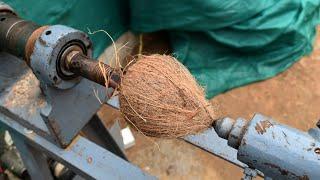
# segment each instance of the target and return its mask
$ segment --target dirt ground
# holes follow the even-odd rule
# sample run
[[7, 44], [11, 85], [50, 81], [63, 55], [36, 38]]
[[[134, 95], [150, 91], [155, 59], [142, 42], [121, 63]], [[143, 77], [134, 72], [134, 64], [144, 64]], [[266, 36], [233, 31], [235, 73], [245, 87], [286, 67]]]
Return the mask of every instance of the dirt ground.
[[[286, 71], [271, 79], [241, 87], [222, 94], [215, 97], [210, 101], [217, 101], [223, 110], [225, 115], [234, 118], [241, 117], [249, 119], [257, 112], [267, 115], [282, 123], [304, 130], [314, 127], [320, 116], [320, 83], [317, 82], [320, 72], [320, 37], [318, 37], [313, 54], [308, 57], [303, 58]], [[242, 170], [235, 166], [181, 140], [171, 139], [172, 140], [148, 138], [138, 133], [132, 127], [136, 140], [136, 145], [126, 151], [129, 160], [140, 167], [145, 171], [162, 179], [240, 179], [242, 176]], [[107, 120], [119, 116], [119, 112], [111, 109], [105, 105], [100, 112], [100, 116]]]

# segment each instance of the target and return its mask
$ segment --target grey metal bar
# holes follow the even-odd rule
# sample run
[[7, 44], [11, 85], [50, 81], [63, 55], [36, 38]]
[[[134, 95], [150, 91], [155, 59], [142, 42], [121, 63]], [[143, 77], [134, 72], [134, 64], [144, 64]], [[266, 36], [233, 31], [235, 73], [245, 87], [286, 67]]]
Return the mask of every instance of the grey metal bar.
[[247, 165], [241, 162], [237, 159], [237, 150], [227, 145], [227, 140], [220, 138], [215, 131], [214, 128], [210, 128], [199, 134], [186, 136], [184, 139], [185, 141], [203, 149], [225, 160], [242, 168], [248, 167], [247, 166]]
[[[215, 131], [214, 128], [210, 128], [199, 134], [194, 135], [190, 135], [183, 138], [186, 142], [190, 143], [215, 155], [225, 160], [242, 168], [248, 167], [247, 165], [241, 162], [237, 159], [237, 150], [231, 147], [227, 144], [227, 140], [224, 139], [219, 137]], [[118, 96], [114, 96], [107, 101], [106, 104], [116, 109], [120, 108], [119, 100]]]
[[82, 129], [82, 133], [84, 134], [86, 138], [106, 149], [116, 155], [127, 161], [127, 158], [124, 152], [118, 145], [108, 130], [101, 121], [103, 121], [97, 116], [99, 115], [94, 115], [86, 126]]
[[0, 113], [0, 124], [5, 126], [16, 133], [20, 135], [26, 141], [38, 149], [42, 151], [52, 158], [64, 164], [76, 173], [82, 176], [87, 179], [154, 179], [156, 178], [145, 173], [137, 167], [127, 162], [106, 150], [99, 146], [80, 136], [77, 136], [70, 146], [66, 149], [59, 148], [59, 147], [33, 132], [26, 131], [24, 127], [19, 124], [12, 119]]
[[35, 148], [27, 144], [20, 135], [14, 132], [9, 133], [13, 139], [15, 145], [19, 151], [21, 157], [25, 165], [32, 180], [45, 180], [43, 179], [49, 180], [53, 180], [52, 174], [51, 174], [47, 159], [45, 155], [42, 152]]

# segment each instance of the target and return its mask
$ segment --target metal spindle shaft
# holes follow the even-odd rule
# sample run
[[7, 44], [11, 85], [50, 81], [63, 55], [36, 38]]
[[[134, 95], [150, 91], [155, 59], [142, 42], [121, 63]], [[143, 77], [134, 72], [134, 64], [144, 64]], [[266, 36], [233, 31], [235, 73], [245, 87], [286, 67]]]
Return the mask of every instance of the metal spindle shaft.
[[[69, 80], [78, 76], [81, 76], [97, 83], [101, 85], [116, 88], [120, 82], [120, 73], [113, 68], [101, 62], [91, 59], [85, 55], [85, 47], [78, 43], [75, 44], [71, 42], [71, 45], [67, 44], [64, 46], [71, 46], [68, 48], [59, 50], [62, 55], [55, 59], [59, 77]], [[47, 26], [40, 26], [30, 21], [23, 20], [14, 14], [6, 11], [0, 11], [0, 51], [4, 51], [9, 53], [18, 57], [22, 57], [30, 67], [30, 57], [34, 50], [36, 41], [40, 39], [41, 34], [49, 27]]]
[[113, 88], [117, 88], [120, 82], [120, 77], [119, 73], [115, 71], [115, 69], [99, 61], [91, 59], [82, 54], [80, 51], [71, 51], [67, 56], [65, 62], [65, 66], [67, 70], [97, 83], [101, 85], [106, 86], [106, 80], [108, 85], [109, 86]]
[[0, 15], [0, 50], [13, 54], [16, 56], [25, 58], [26, 56], [26, 51], [27, 43], [32, 34], [37, 30], [40, 26], [28, 21], [22, 19], [13, 14], [5, 12], [1, 12]]

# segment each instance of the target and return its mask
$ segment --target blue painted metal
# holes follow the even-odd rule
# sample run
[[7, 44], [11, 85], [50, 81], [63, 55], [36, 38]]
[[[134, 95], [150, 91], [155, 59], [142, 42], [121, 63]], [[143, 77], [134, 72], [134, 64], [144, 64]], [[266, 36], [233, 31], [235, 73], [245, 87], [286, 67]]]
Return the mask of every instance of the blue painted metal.
[[252, 120], [248, 124], [243, 135], [238, 151], [238, 159], [242, 162], [247, 164], [251, 167], [261, 170], [266, 176], [276, 179], [320, 179], [320, 142], [311, 135], [307, 133], [278, 123], [268, 117], [258, 114], [256, 114]]
[[[211, 127], [206, 130], [200, 134], [193, 135], [189, 135], [183, 138], [185, 141], [196, 146], [217, 156], [221, 158], [230, 162], [231, 163], [243, 168], [247, 167], [247, 165], [237, 160], [237, 150], [229, 146], [228, 147], [227, 140], [226, 140], [219, 137], [213, 127]], [[119, 109], [120, 107], [119, 100], [118, 96], [114, 96], [114, 97], [108, 100], [107, 104], [114, 108]], [[227, 124], [231, 124], [233, 123], [229, 123]], [[229, 117], [228, 120], [230, 119]]]
[[40, 82], [25, 64], [25, 63], [15, 57], [4, 53], [0, 53], [0, 112], [16, 120], [28, 128], [33, 130], [50, 141], [62, 146], [62, 147], [66, 147], [97, 111], [102, 105], [100, 101], [104, 102], [106, 99], [106, 91], [104, 87], [88, 80], [83, 79], [73, 88], [65, 90], [60, 90], [45, 84], [42, 84], [42, 90], [40, 87]]
[[237, 159], [237, 150], [227, 145], [227, 140], [220, 138], [212, 127], [199, 134], [193, 135], [191, 135], [184, 137], [184, 140], [209, 152], [217, 156], [230, 162], [231, 163], [243, 168], [247, 167], [248, 166], [238, 160]]
[[257, 171], [254, 169], [252, 169], [248, 167], [244, 168], [244, 176], [243, 180], [251, 180], [257, 176]]
[[220, 120], [216, 120], [214, 123], [216, 124], [214, 126], [215, 130], [219, 136], [220, 137], [226, 139], [228, 139], [228, 137], [232, 129], [234, 122], [234, 120], [228, 117], [224, 118]]
[[319, 127], [315, 128], [312, 128], [308, 130], [308, 134], [309, 134], [315, 139], [320, 142], [320, 127], [318, 128]]
[[[63, 121], [61, 127], [56, 129], [57, 130], [64, 128], [63, 130], [71, 135], [77, 133], [81, 128], [79, 124], [86, 124], [85, 120], [91, 120], [90, 114], [94, 114], [101, 105], [93, 90], [98, 93], [97, 95], [103, 103], [106, 94], [105, 89], [101, 86], [90, 82], [84, 79], [77, 85], [74, 88], [62, 91], [51, 87], [43, 87], [47, 95], [44, 97], [40, 88], [40, 83], [27, 66], [20, 60], [8, 54], [0, 53], [0, 126], [5, 126], [10, 130], [15, 132], [21, 138], [16, 141], [23, 155], [28, 154], [29, 159], [24, 159], [28, 166], [33, 176], [41, 175], [46, 171], [36, 167], [42, 164], [39, 159], [41, 152], [63, 163], [69, 168], [86, 178], [93, 179], [127, 179], [131, 178], [142, 179], [155, 179], [144, 173], [138, 168], [125, 161], [99, 146], [82, 137], [77, 137], [70, 146], [65, 149], [58, 147], [54, 140], [55, 135], [51, 134], [50, 128], [50, 124], [46, 124], [45, 118], [55, 119], [56, 122]], [[36, 147], [38, 153], [33, 156], [34, 152], [22, 147], [30, 145]], [[65, 132], [60, 131], [61, 135]], [[42, 172], [34, 172], [37, 170]]]
[[64, 164], [76, 173], [87, 179], [154, 179], [156, 178], [145, 173], [137, 167], [111, 153], [103, 148], [80, 136], [77, 136], [70, 146], [66, 149], [59, 148], [59, 147], [40, 136], [36, 133], [31, 131], [26, 131], [24, 126], [21, 125], [14, 120], [0, 113], [0, 125], [5, 126], [11, 131], [13, 131], [22, 137], [24, 141], [35, 147], [39, 150], [47, 154], [52, 158]]
[[[228, 141], [219, 137], [213, 127], [211, 127], [206, 130], [200, 134], [190, 135], [187, 136], [183, 138], [185, 141], [213, 154], [233, 164], [242, 168], [248, 167], [247, 165], [241, 162], [237, 159], [237, 150], [227, 145]], [[107, 100], [107, 104], [114, 108], [119, 109], [120, 107], [119, 101], [119, 97], [118, 96], [114, 96], [113, 98], [108, 101]], [[227, 126], [229, 125], [233, 125], [234, 120], [230, 119], [231, 118], [226, 118], [227, 122], [223, 124]], [[220, 131], [225, 133], [230, 131], [232, 130], [227, 128], [225, 129]]]
[[86, 79], [82, 79], [81, 82], [71, 89], [61, 91], [61, 90], [48, 86], [42, 88], [47, 96], [46, 100], [50, 103], [51, 107], [50, 111], [47, 113], [42, 113], [43, 120], [45, 121], [50, 129], [57, 139], [60, 145], [64, 147], [68, 145], [72, 140], [79, 132], [88, 122], [91, 118], [98, 110], [102, 105], [100, 101], [104, 102], [106, 98], [106, 91], [104, 87], [100, 85], [90, 81]]
[[[227, 140], [220, 138], [213, 127], [211, 127], [206, 130], [200, 134], [193, 135], [189, 135], [183, 138], [185, 141], [213, 154], [225, 160], [242, 168], [244, 168], [248, 166], [238, 160], [237, 159], [237, 150], [227, 145]], [[107, 100], [107, 104], [114, 108], [118, 109], [120, 108], [118, 95], [113, 97], [114, 98]], [[228, 118], [225, 120], [230, 120], [230, 123], [224, 123], [224, 125], [233, 125], [234, 120]], [[224, 129], [220, 131], [225, 133], [225, 131], [230, 132], [231, 130]]]
[[[147, 175], [139, 169], [86, 139], [77, 135], [101, 106], [101, 102], [106, 102], [106, 92], [103, 87], [85, 79], [78, 79], [70, 81], [61, 79], [56, 72], [56, 66], [58, 54], [65, 44], [73, 40], [82, 40], [90, 52], [91, 44], [86, 35], [71, 28], [57, 25], [49, 27], [36, 42], [34, 51], [31, 57], [31, 67], [38, 78], [43, 82], [41, 88], [38, 80], [26, 66], [15, 58], [0, 52], [0, 123], [16, 133], [18, 145], [24, 154], [28, 154], [33, 157], [25, 161], [32, 166], [31, 171], [35, 176], [36, 164], [39, 165], [38, 161], [46, 162], [33, 154], [31, 148], [22, 148], [31, 145], [37, 147], [38, 152], [42, 151], [66, 165], [77, 173], [87, 178], [98, 179], [154, 179]], [[267, 117], [258, 114], [247, 124], [241, 118], [234, 122], [226, 119], [215, 124], [217, 133], [211, 128], [198, 135], [191, 135], [183, 139], [245, 169], [246, 177], [249, 178], [255, 175], [254, 170], [248, 169], [247, 166], [261, 170], [266, 176], [277, 179], [320, 179], [320, 128], [313, 128], [307, 133], [280, 124]], [[108, 102], [113, 107], [119, 107], [118, 99], [114, 98]], [[10, 10], [4, 4], [0, 4], [0, 10]], [[228, 140], [220, 139], [218, 134]], [[57, 144], [68, 149], [61, 149]], [[58, 89], [68, 89], [62, 91]], [[32, 129], [26, 131], [26, 128]]]
[[110, 106], [116, 109], [119, 109], [120, 108], [119, 97], [118, 96], [114, 96], [109, 99], [108, 100], [106, 103]]
[[[19, 151], [21, 157], [30, 177], [32, 177], [32, 180], [52, 180], [54, 179], [51, 173], [48, 163], [47, 157], [42, 152], [35, 148], [29, 145], [20, 134], [16, 133], [15, 131], [11, 131], [10, 134], [13, 139], [15, 145]], [[27, 133], [34, 133], [31, 131], [24, 131]]]
[[79, 42], [85, 46], [86, 50], [86, 55], [91, 58], [92, 54], [92, 44], [88, 36], [84, 33], [75, 29], [61, 25], [54, 25], [48, 27], [40, 36], [36, 41], [34, 47], [33, 52], [30, 57], [30, 65], [34, 73], [38, 78], [38, 79], [44, 83], [60, 89], [67, 89], [72, 87], [80, 81], [80, 77], [67, 80], [62, 79], [58, 74], [57, 69], [59, 61], [59, 54], [64, 47], [69, 43], [73, 42]]
[[240, 143], [243, 130], [244, 126], [246, 125], [246, 121], [244, 119], [240, 118], [238, 118], [234, 123], [231, 130], [229, 135], [228, 138], [228, 145], [236, 149], [237, 149]]
[[41, 111], [48, 106], [46, 101], [39, 87], [39, 82], [32, 72], [27, 66], [24, 62], [13, 56], [5, 53], [0, 53], [0, 112], [14, 119], [28, 128], [31, 129], [49, 139], [51, 138], [49, 130], [47, 127], [40, 114]]
[[[185, 139], [198, 146], [243, 168], [249, 167], [255, 169], [259, 175], [264, 175], [266, 179], [320, 179], [320, 128], [312, 128], [307, 133], [278, 123], [268, 117], [258, 114], [248, 123], [244, 123], [243, 119], [232, 120], [228, 117], [217, 121], [214, 126], [218, 134], [214, 134], [212, 127], [200, 134], [186, 137]], [[226, 142], [221, 141], [220, 137], [229, 140], [228, 144], [236, 148], [230, 151], [231, 147], [227, 147]]]

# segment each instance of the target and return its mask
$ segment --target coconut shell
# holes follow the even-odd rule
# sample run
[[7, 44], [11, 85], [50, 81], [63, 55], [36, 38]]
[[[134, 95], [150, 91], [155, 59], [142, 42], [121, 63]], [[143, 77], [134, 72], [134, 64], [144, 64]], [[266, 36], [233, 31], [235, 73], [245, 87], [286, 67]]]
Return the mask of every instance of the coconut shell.
[[204, 90], [199, 86], [194, 78], [184, 66], [172, 56], [162, 55], [139, 56], [139, 59], [128, 68], [122, 78], [122, 82], [120, 88], [120, 109], [125, 119], [131, 123], [143, 133], [148, 136], [174, 138], [196, 133], [204, 129], [208, 128], [217, 117], [216, 113], [216, 107], [214, 107], [206, 100]]

